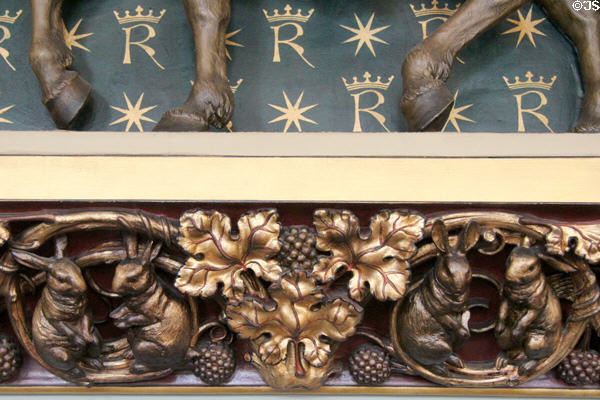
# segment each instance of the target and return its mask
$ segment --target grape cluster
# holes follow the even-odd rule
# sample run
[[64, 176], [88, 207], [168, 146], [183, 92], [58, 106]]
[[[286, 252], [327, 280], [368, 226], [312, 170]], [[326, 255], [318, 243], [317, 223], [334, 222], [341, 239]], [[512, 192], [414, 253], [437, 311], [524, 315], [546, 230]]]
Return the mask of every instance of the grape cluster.
[[556, 368], [559, 377], [566, 383], [570, 385], [582, 386], [585, 385], [596, 384], [600, 382], [600, 357], [598, 353], [592, 350], [588, 351], [574, 350], [568, 355], [561, 362]]
[[20, 348], [16, 341], [11, 337], [4, 334], [0, 334], [0, 382], [5, 382], [15, 377], [22, 363], [22, 357]]
[[234, 351], [228, 344], [221, 342], [204, 341], [198, 344], [196, 348], [199, 355], [193, 359], [194, 370], [194, 374], [207, 384], [212, 385], [221, 385], [226, 383], [231, 379], [236, 368], [236, 360]]
[[389, 354], [379, 347], [372, 345], [363, 345], [354, 351], [349, 358], [349, 370], [354, 381], [361, 385], [376, 385], [381, 384], [387, 380], [391, 374], [391, 362]]
[[316, 247], [316, 235], [314, 231], [309, 228], [304, 226], [298, 227], [284, 227], [281, 231], [279, 241], [280, 239], [281, 249], [279, 255], [279, 261], [284, 266], [293, 269], [302, 269], [309, 270], [318, 260], [318, 253]]

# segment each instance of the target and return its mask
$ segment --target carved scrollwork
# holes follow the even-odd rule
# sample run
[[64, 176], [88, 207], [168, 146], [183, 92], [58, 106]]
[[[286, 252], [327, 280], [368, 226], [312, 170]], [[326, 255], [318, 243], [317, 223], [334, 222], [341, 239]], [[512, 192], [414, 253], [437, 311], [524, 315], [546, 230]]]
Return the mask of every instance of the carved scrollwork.
[[[571, 354], [589, 324], [597, 326], [600, 298], [596, 277], [589, 264], [600, 261], [597, 224], [562, 224], [512, 213], [486, 212], [445, 213], [427, 217], [412, 211], [393, 210], [376, 213], [365, 229], [354, 214], [345, 210], [315, 210], [313, 227], [282, 227], [274, 208], [242, 214], [234, 228], [228, 216], [216, 211], [189, 211], [178, 220], [133, 210], [80, 210], [0, 215], [0, 286], [14, 331], [28, 355], [58, 377], [83, 385], [147, 381], [188, 370], [212, 385], [226, 383], [243, 360], [236, 360], [230, 342], [247, 343], [245, 361], [256, 369], [267, 384], [277, 389], [316, 389], [342, 369], [338, 355], [341, 344], [358, 335], [372, 339], [377, 344], [359, 348], [350, 358], [352, 376], [361, 384], [379, 384], [392, 374], [412, 374], [446, 386], [515, 386], [546, 373]], [[493, 359], [471, 362], [457, 355], [462, 347], [468, 349], [472, 336], [493, 330], [500, 353]], [[393, 304], [388, 332], [363, 329], [366, 306], [381, 303]], [[479, 280], [488, 282], [497, 301], [470, 295], [472, 285]], [[90, 313], [91, 298], [101, 299], [110, 318], [95, 320]], [[211, 300], [220, 306], [220, 320], [206, 318], [199, 305]], [[68, 240], [82, 234], [98, 239], [90, 245], [72, 247]], [[502, 260], [506, 267], [488, 271], [478, 266], [486, 260]], [[32, 313], [25, 304], [38, 289], [42, 290]], [[487, 319], [471, 320], [477, 308], [489, 310]], [[104, 339], [99, 328], [105, 325], [119, 333]], [[378, 360], [367, 372], [364, 357]]]

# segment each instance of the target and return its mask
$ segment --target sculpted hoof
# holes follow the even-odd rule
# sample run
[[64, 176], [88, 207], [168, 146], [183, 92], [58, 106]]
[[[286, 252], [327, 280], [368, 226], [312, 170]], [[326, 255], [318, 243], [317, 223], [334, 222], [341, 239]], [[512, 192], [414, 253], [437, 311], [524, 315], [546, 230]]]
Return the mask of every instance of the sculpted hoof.
[[454, 104], [454, 98], [444, 83], [440, 81], [434, 81], [430, 87], [426, 87], [420, 91], [405, 94], [402, 101], [401, 106], [402, 111], [406, 118], [409, 131], [442, 131]]
[[158, 124], [154, 127], [153, 131], [162, 132], [186, 132], [195, 131], [200, 132], [209, 130], [209, 125], [207, 121], [195, 114], [187, 112], [184, 110], [179, 108], [173, 110], [167, 111], [162, 117]]
[[74, 75], [68, 77], [64, 84], [64, 87], [60, 89], [56, 96], [46, 101], [45, 105], [49, 112], [57, 127], [61, 129], [67, 129], [79, 114], [89, 100], [92, 87], [88, 82], [83, 79], [80, 75], [73, 71], [66, 72]]

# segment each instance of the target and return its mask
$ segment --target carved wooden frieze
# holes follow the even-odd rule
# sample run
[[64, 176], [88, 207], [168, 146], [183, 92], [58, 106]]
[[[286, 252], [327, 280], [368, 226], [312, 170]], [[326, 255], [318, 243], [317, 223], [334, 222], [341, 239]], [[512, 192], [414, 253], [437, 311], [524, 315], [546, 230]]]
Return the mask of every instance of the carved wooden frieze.
[[[426, 216], [418, 211], [391, 209], [374, 212], [369, 222], [344, 209], [315, 209], [312, 226], [284, 226], [275, 208], [248, 210], [235, 220], [220, 211], [189, 210], [176, 219], [137, 209], [114, 208], [27, 212], [0, 214], [0, 236], [2, 244], [0, 286], [11, 328], [0, 337], [0, 379], [8, 385], [15, 384], [23, 355], [59, 378], [77, 385], [113, 385], [158, 380], [192, 373], [207, 385], [227, 385], [239, 368], [256, 370], [267, 386], [282, 390], [320, 388], [336, 375], [349, 374], [357, 386], [382, 385], [394, 374], [452, 387], [512, 387], [527, 384], [557, 368], [555, 375], [570, 385], [599, 385], [599, 354], [589, 348], [592, 330], [599, 328], [600, 294], [593, 265], [600, 262], [600, 224], [592, 222], [562, 223], [521, 213], [477, 210], [439, 213]], [[489, 338], [494, 356], [477, 360], [463, 354], [482, 351], [481, 336]], [[474, 288], [479, 282], [485, 284], [495, 306]], [[375, 308], [382, 313], [379, 324], [366, 323]], [[478, 309], [488, 309], [488, 317], [474, 316]]]

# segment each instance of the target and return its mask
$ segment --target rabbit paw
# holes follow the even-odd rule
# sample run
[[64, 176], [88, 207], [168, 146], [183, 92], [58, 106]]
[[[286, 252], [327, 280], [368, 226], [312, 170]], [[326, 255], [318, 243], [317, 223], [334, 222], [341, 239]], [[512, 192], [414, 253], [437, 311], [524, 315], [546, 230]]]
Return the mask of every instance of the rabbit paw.
[[67, 371], [67, 374], [73, 378], [81, 378], [85, 377], [86, 374], [85, 373], [79, 366], [76, 366], [71, 369]]
[[495, 368], [499, 370], [503, 369], [507, 366], [509, 365], [509, 360], [506, 354], [505, 353], [501, 353], [497, 358], [495, 362]]
[[153, 370], [149, 367], [143, 364], [136, 362], [129, 368], [130, 372], [134, 374], [139, 375], [152, 371]]
[[74, 335], [71, 337], [72, 343], [72, 344], [79, 348], [83, 348], [87, 347], [88, 344], [84, 337], [78, 335]]
[[437, 364], [429, 366], [430, 371], [439, 376], [448, 376], [449, 374], [447, 366], [444, 364]]
[[122, 318], [124, 319], [116, 320], [114, 323], [114, 324], [117, 328], [125, 330], [132, 326], [130, 324], [128, 319], [126, 318]]
[[447, 362], [448, 364], [457, 368], [463, 369], [465, 366], [465, 365], [462, 359], [456, 354], [451, 354], [448, 359]]
[[518, 372], [520, 376], [524, 376], [528, 375], [535, 370], [535, 369], [538, 364], [539, 363], [535, 360], [530, 360], [525, 362], [519, 366]]
[[102, 370], [104, 366], [102, 362], [98, 359], [97, 358], [87, 357], [82, 360], [85, 365], [95, 370]]
[[125, 359], [130, 360], [134, 359], [135, 357], [133, 351], [131, 349], [127, 349], [124, 353], [123, 356]]

